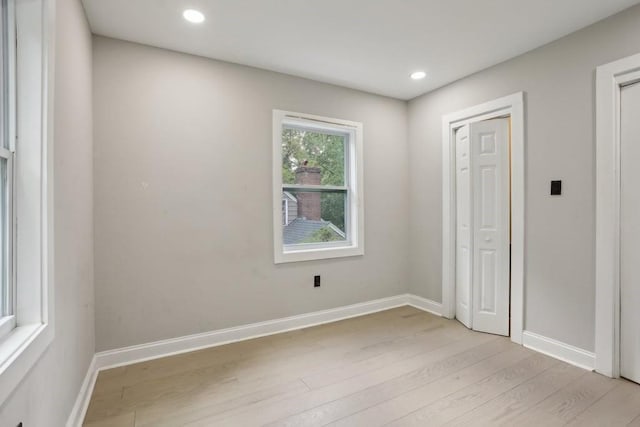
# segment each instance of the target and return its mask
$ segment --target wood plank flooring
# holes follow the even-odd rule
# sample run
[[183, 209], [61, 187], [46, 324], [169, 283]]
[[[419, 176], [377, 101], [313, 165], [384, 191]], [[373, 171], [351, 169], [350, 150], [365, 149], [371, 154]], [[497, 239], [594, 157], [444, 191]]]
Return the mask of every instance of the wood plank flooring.
[[511, 343], [508, 338], [469, 331], [457, 322], [440, 318], [410, 307], [403, 307], [348, 320], [198, 351], [104, 371], [99, 374], [84, 423], [88, 427], [180, 426], [441, 426], [540, 426], [640, 426], [640, 386], [623, 380], [614, 380], [572, 366]]

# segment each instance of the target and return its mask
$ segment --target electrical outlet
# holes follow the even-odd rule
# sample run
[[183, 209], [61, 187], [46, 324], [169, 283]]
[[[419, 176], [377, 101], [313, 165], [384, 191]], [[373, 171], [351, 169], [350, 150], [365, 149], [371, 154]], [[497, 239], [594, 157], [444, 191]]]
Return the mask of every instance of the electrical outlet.
[[320, 287], [321, 280], [320, 275], [316, 275], [315, 277], [314, 275], [314, 287]]

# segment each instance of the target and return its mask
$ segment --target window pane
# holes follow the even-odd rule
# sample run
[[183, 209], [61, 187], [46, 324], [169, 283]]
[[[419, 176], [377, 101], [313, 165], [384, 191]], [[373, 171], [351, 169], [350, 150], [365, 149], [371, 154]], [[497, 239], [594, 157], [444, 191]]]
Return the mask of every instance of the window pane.
[[347, 241], [347, 235], [345, 213], [345, 208], [347, 200], [347, 192], [331, 192], [327, 191], [317, 192], [285, 191], [283, 195], [283, 200], [287, 200], [286, 204], [288, 211], [283, 212], [283, 218], [287, 218], [283, 228], [283, 241], [284, 245], [330, 242]]
[[11, 303], [8, 256], [9, 250], [9, 208], [8, 197], [9, 193], [8, 188], [8, 161], [4, 158], [0, 158], [0, 248], [0, 268], [1, 308], [3, 316], [12, 314], [12, 305]]
[[347, 140], [346, 134], [338, 134], [324, 133], [316, 131], [290, 127], [284, 127], [282, 134], [282, 175], [284, 184], [303, 184], [345, 186], [345, 148]]
[[0, 129], [1, 143], [2, 147], [9, 149], [8, 120], [9, 85], [8, 78], [9, 74], [8, 47], [9, 38], [7, 20], [8, 22], [6, 0], [0, 0], [0, 53], [0, 93], [2, 94], [0, 102]]

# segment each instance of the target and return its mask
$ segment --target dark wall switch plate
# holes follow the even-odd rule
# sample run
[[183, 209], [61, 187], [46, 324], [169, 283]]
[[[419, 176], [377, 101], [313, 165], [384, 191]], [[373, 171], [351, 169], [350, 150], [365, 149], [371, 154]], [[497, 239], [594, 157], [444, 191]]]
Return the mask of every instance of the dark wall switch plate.
[[553, 195], [561, 195], [562, 191], [562, 181], [560, 180], [553, 180], [555, 181], [551, 181], [551, 190], [550, 194]]
[[320, 275], [316, 275], [315, 277], [314, 275], [314, 287], [320, 287], [321, 280]]

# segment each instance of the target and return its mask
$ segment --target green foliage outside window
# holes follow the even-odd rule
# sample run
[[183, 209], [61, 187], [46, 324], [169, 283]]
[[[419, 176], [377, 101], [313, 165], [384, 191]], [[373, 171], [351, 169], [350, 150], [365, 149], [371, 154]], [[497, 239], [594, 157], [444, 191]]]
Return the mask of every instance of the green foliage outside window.
[[326, 226], [316, 231], [307, 239], [302, 243], [315, 243], [324, 242], [339, 241], [344, 239], [328, 226]]

